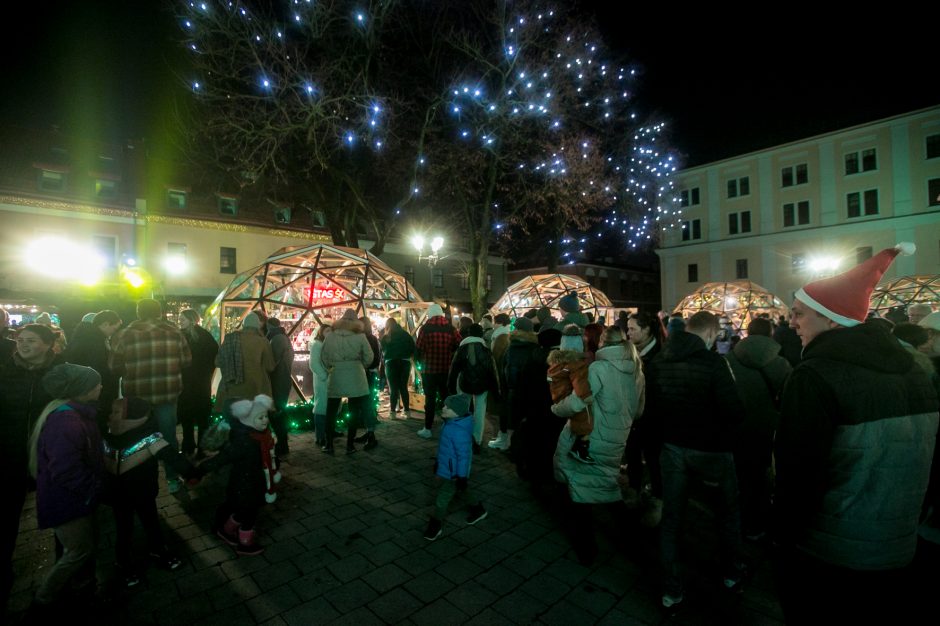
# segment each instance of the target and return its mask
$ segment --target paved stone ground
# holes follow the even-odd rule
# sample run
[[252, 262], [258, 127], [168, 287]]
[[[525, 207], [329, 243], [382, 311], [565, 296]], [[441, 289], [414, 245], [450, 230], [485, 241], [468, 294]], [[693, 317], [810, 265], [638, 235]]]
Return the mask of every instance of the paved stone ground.
[[[223, 499], [225, 474], [207, 477], [199, 486], [172, 496], [162, 487], [158, 503], [168, 539], [185, 564], [175, 573], [150, 567], [141, 586], [128, 592], [116, 589], [113, 562], [114, 531], [109, 509], [102, 507], [98, 572], [103, 598], [87, 615], [111, 624], [356, 624], [560, 624], [779, 624], [783, 621], [763, 552], [749, 545], [755, 573], [741, 597], [723, 591], [715, 567], [715, 528], [706, 506], [693, 503], [685, 548], [688, 592], [682, 611], [670, 618], [659, 610], [659, 577], [656, 565], [658, 534], [633, 521], [627, 528], [616, 528], [604, 510], [596, 511], [600, 555], [591, 568], [579, 564], [559, 523], [560, 497], [537, 498], [502, 453], [486, 450], [475, 458], [470, 480], [490, 515], [474, 527], [464, 524], [465, 511], [456, 502], [444, 524], [444, 535], [432, 544], [422, 537], [436, 489], [432, 469], [437, 441], [417, 438], [418, 420], [383, 422], [376, 450], [345, 456], [340, 446], [336, 457], [325, 456], [314, 446], [312, 433], [293, 436], [280, 498], [262, 512], [259, 526], [267, 551], [260, 557], [239, 557], [209, 530], [215, 506]], [[14, 563], [17, 579], [8, 609], [10, 623], [26, 623], [32, 595], [51, 561], [52, 533], [36, 530], [34, 499], [29, 499], [24, 515]], [[147, 553], [138, 528], [138, 553]]]

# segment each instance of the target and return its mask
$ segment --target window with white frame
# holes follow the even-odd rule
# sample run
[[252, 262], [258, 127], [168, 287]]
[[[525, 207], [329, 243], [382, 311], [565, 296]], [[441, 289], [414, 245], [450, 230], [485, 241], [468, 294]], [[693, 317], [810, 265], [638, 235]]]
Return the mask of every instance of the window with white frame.
[[733, 198], [749, 195], [749, 177], [745, 176], [740, 178], [732, 178], [727, 181], [727, 198]]
[[166, 205], [168, 209], [176, 209], [178, 210], [185, 209], [187, 204], [187, 191], [176, 189], [167, 189], [166, 198]]
[[230, 247], [220, 247], [220, 273], [227, 274], [237, 274], [237, 252], [236, 248]]
[[791, 227], [797, 225], [806, 225], [810, 223], [810, 205], [809, 201], [801, 201], [794, 203], [785, 203], [783, 206], [783, 227]]
[[694, 219], [692, 220], [687, 220], [682, 222], [682, 241], [698, 240], [702, 238], [701, 229], [701, 219]]
[[787, 167], [781, 169], [781, 187], [787, 187], [809, 183], [808, 182], [808, 171], [807, 164], [803, 163]]
[[751, 232], [751, 211], [742, 211], [729, 214], [729, 235], [735, 235], [741, 233], [747, 233]]
[[856, 218], [865, 215], [865, 216], [876, 215], [879, 213], [878, 199], [878, 189], [872, 189], [861, 192], [854, 192], [847, 194], [847, 218]]
[[65, 191], [66, 187], [67, 177], [65, 173], [46, 170], [41, 170], [39, 174], [39, 189], [42, 191], [49, 191], [58, 192]]
[[748, 279], [748, 259], [736, 259], [736, 279]]
[[232, 216], [236, 216], [238, 211], [238, 198], [231, 196], [226, 196], [218, 195], [218, 210], [223, 215]]
[[940, 134], [936, 134], [925, 137], [926, 158], [931, 159], [940, 157]]
[[680, 190], [680, 205], [683, 207], [698, 205], [700, 204], [700, 188], [698, 187], [687, 189]]
[[928, 180], [928, 206], [940, 206], [940, 178], [937, 178]]
[[877, 169], [877, 155], [875, 147], [858, 151], [847, 153], [844, 155], [845, 175], [851, 175], [863, 172], [872, 171]]

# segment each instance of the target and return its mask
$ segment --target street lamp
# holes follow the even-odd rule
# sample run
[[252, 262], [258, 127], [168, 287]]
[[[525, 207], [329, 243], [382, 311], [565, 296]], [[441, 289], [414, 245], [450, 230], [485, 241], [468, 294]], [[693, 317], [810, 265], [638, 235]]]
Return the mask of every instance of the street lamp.
[[424, 235], [417, 234], [412, 237], [411, 242], [413, 246], [418, 252], [418, 262], [427, 261], [429, 270], [429, 300], [433, 301], [434, 280], [433, 269], [436, 264], [440, 259], [439, 251], [444, 246], [444, 238], [439, 235], [434, 236], [430, 241], [430, 253], [426, 255], [423, 253], [426, 242]]

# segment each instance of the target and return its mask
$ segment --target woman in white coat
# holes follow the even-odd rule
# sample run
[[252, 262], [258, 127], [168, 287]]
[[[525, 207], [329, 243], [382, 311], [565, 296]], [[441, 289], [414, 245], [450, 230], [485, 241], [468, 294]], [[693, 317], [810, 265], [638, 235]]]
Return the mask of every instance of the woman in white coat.
[[566, 485], [571, 501], [571, 531], [575, 549], [581, 562], [591, 563], [597, 551], [593, 530], [591, 504], [615, 505], [614, 513], [620, 516], [623, 503], [618, 479], [621, 461], [633, 419], [642, 412], [645, 396], [645, 381], [639, 356], [620, 328], [613, 326], [604, 330], [594, 362], [589, 366], [588, 379], [593, 396], [586, 402], [573, 393], [551, 407], [558, 417], [570, 417], [588, 406], [593, 420], [593, 430], [590, 435], [590, 454], [597, 463], [587, 464], [577, 460], [569, 454], [575, 439], [568, 423], [559, 436], [554, 458], [555, 476], [558, 481]]
[[316, 445], [322, 447], [326, 445], [327, 441], [326, 419], [328, 396], [328, 372], [321, 359], [322, 348], [326, 335], [332, 330], [328, 324], [321, 324], [313, 338], [309, 343], [309, 366], [313, 375], [313, 382], [314, 402], [313, 411]]

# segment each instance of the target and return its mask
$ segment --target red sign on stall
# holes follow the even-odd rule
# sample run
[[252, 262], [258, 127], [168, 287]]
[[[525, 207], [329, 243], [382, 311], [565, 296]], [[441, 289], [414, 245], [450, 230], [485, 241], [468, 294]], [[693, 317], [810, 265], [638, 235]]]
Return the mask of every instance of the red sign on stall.
[[311, 286], [304, 287], [304, 298], [313, 301], [325, 301], [323, 300], [338, 302], [347, 299], [345, 290], [331, 283], [327, 283], [323, 285], [315, 284]]

